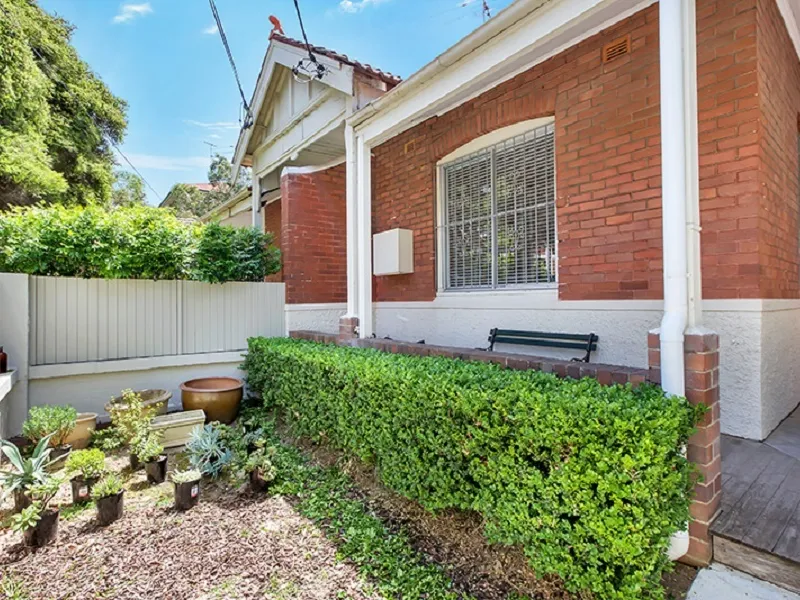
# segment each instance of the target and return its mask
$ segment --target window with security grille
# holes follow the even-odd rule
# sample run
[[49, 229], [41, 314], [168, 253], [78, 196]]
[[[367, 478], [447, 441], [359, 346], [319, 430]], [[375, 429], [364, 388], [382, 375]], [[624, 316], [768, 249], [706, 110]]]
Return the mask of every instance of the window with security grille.
[[554, 125], [550, 123], [531, 131], [445, 164], [441, 167], [443, 202], [440, 227], [443, 257], [443, 280], [445, 289], [502, 289], [556, 282], [555, 176]]

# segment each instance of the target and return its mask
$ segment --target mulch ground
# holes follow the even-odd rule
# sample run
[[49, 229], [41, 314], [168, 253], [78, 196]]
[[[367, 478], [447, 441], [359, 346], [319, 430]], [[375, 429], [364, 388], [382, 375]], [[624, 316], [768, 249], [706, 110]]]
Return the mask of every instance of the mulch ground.
[[61, 519], [57, 544], [37, 550], [23, 548], [19, 535], [6, 530], [0, 532], [0, 572], [24, 584], [31, 600], [145, 600], [177, 600], [256, 599], [267, 600], [378, 599], [350, 564], [336, 560], [336, 549], [309, 520], [299, 516], [285, 498], [260, 496], [214, 486], [204, 488], [199, 505], [183, 514], [172, 509], [172, 485], [146, 486], [138, 473], [132, 481], [123, 519], [104, 529], [96, 526], [94, 506], [68, 520]]

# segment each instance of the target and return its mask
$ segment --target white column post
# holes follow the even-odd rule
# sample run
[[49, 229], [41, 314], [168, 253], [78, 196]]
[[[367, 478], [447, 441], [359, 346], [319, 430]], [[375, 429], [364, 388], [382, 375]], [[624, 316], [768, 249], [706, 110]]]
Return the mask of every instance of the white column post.
[[263, 232], [264, 228], [263, 216], [261, 212], [261, 199], [260, 178], [253, 167], [252, 176], [252, 188], [251, 203], [252, 223], [252, 227], [257, 228]]
[[347, 311], [345, 318], [359, 317], [358, 288], [359, 277], [358, 266], [358, 221], [357, 188], [358, 184], [355, 134], [352, 126], [348, 124], [345, 128], [346, 174], [346, 237], [347, 259]]
[[686, 153], [688, 144], [687, 133], [687, 96], [686, 71], [687, 45], [696, 41], [687, 39], [686, 24], [690, 0], [661, 0], [659, 21], [660, 33], [660, 89], [662, 168], [662, 222], [663, 244], [664, 310], [660, 333], [661, 361], [661, 385], [667, 393], [681, 395], [685, 394], [684, 336], [687, 325], [688, 313], [687, 192], [689, 188]]
[[373, 332], [372, 301], [372, 249], [371, 204], [371, 149], [362, 136], [357, 136], [356, 141], [357, 179], [357, 196], [356, 200], [358, 208], [357, 223], [358, 253], [358, 283], [359, 337], [363, 338], [370, 337]]

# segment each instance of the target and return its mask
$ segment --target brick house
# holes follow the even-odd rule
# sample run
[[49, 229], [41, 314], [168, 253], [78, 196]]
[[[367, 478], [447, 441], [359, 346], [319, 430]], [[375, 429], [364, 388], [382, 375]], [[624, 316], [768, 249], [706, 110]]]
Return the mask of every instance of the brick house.
[[[309, 49], [301, 42], [273, 32], [258, 78], [252, 101], [252, 124], [241, 131], [233, 159], [234, 179], [242, 166], [252, 168], [252, 185], [203, 218], [239, 226], [254, 226], [273, 233], [276, 245], [282, 250], [283, 269], [269, 279], [286, 283], [286, 320], [288, 329], [335, 329], [346, 308], [345, 169], [345, 120], [357, 110], [395, 86], [399, 78], [353, 60], [339, 53], [316, 46], [310, 47], [316, 63], [309, 63]], [[321, 65], [321, 75], [295, 72], [309, 68], [309, 64]]]
[[[688, 451], [706, 479], [697, 489], [688, 539], [678, 540], [674, 554], [702, 564], [711, 558], [710, 526], [721, 505], [720, 433], [763, 441], [800, 401], [800, 370], [795, 364], [800, 335], [800, 167], [798, 136], [800, 105], [800, 1], [776, 0], [518, 0], [415, 74], [347, 118], [347, 313], [340, 321], [340, 338], [390, 338], [466, 349], [483, 346], [492, 327], [600, 335], [595, 367], [549, 366], [569, 374], [611, 377], [603, 363], [639, 367], [667, 390], [711, 407]], [[515, 368], [525, 359], [499, 358]], [[576, 355], [553, 350], [556, 360]]]

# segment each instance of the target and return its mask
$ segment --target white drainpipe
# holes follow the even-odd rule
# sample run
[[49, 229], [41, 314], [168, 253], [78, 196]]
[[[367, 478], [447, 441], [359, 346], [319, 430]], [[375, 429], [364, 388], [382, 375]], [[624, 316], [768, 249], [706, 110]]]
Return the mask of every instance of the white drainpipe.
[[[696, 35], [694, 0], [660, 0], [660, 74], [661, 96], [662, 197], [664, 313], [660, 328], [661, 382], [663, 388], [668, 394], [685, 395], [684, 337], [688, 327], [699, 327], [701, 319], [699, 249], [699, 209], [697, 164]], [[674, 535], [668, 555], [673, 561], [686, 554], [689, 546], [688, 531]]]

